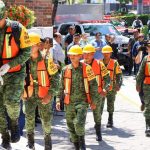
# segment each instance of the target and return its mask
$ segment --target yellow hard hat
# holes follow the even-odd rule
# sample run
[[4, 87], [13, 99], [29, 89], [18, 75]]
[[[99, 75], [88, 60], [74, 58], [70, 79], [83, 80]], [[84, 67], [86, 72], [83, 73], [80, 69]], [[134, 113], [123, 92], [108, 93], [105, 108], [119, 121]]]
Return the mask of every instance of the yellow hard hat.
[[105, 45], [102, 49], [102, 53], [112, 53], [113, 51], [111, 46], [106, 45], [106, 47]]
[[87, 44], [83, 49], [83, 53], [92, 53], [96, 52], [95, 49], [95, 47], [90, 44]]
[[29, 33], [29, 37], [31, 45], [30, 43], [30, 47], [31, 46], [35, 45], [41, 42], [40, 37], [40, 35], [36, 33]]
[[69, 49], [69, 50], [67, 54], [70, 55], [82, 55], [83, 53], [82, 49], [79, 45], [75, 45], [73, 46]]

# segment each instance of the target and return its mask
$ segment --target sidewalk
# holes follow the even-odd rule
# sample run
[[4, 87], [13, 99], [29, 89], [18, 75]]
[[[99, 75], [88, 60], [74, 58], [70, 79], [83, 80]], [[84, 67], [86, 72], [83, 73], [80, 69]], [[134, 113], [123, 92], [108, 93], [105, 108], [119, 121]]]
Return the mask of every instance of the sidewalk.
[[[95, 135], [94, 124], [92, 113], [89, 109], [86, 122], [86, 133], [85, 138], [86, 140], [87, 150], [149, 150], [150, 148], [150, 138], [145, 137], [145, 123], [143, 115], [139, 108], [139, 99], [137, 100], [138, 96], [136, 92], [135, 91], [135, 86], [134, 88], [135, 81], [130, 82], [130, 79], [125, 79], [125, 81], [123, 86], [121, 90], [117, 95], [115, 106], [114, 121], [114, 128], [110, 129], [106, 128], [107, 118], [108, 118], [108, 114], [106, 110], [106, 104], [104, 111], [102, 119], [102, 133], [103, 141], [98, 143], [95, 139]], [[68, 132], [66, 126], [66, 122], [64, 118], [64, 116], [54, 116], [53, 120], [52, 133], [53, 150], [72, 150], [74, 149], [72, 143], [70, 143], [69, 138]], [[36, 126], [35, 139], [36, 144], [35, 146], [37, 150], [43, 150], [44, 148], [44, 143], [40, 124], [38, 124], [37, 128]], [[20, 142], [16, 144], [12, 144], [13, 150], [25, 150], [26, 148], [26, 141], [25, 136], [21, 138]], [[58, 113], [59, 114], [64, 115], [63, 111]]]

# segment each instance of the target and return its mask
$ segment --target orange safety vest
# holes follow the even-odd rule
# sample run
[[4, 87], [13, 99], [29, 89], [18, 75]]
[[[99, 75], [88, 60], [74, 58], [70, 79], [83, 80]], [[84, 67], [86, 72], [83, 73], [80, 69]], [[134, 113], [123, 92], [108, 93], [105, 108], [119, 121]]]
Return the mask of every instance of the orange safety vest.
[[[5, 37], [4, 38], [4, 42], [2, 56], [2, 63], [5, 64], [9, 62], [19, 54], [19, 48], [15, 41], [15, 39], [12, 33], [12, 28], [10, 27], [8, 27], [6, 31]], [[16, 72], [21, 70], [21, 66], [20, 64], [10, 69], [9, 70], [8, 72]]]
[[110, 72], [110, 76], [111, 82], [109, 90], [112, 90], [114, 81], [116, 81], [116, 75], [114, 73], [115, 69], [114, 71], [115, 67], [115, 64], [116, 60], [112, 59], [111, 58], [107, 66], [107, 70]]
[[[69, 69], [68, 65], [64, 73], [64, 80], [65, 94], [64, 102], [67, 106], [70, 102], [70, 94], [71, 90], [72, 78], [72, 73], [71, 69]], [[83, 72], [84, 86], [86, 94], [87, 100], [88, 103], [91, 104], [92, 104], [92, 99], [91, 101], [90, 95], [89, 84], [87, 75], [86, 70], [86, 66], [88, 66], [84, 63], [82, 63]]]
[[[43, 59], [42, 61], [39, 61], [38, 64], [37, 69], [37, 73], [38, 81], [33, 80], [31, 73], [30, 76], [30, 84], [27, 89], [29, 91], [24, 90], [24, 94], [23, 96], [24, 98], [31, 97], [33, 93], [33, 83], [36, 82], [37, 82], [39, 87], [38, 92], [39, 99], [40, 98], [44, 98], [48, 93], [48, 91], [50, 87], [50, 82], [49, 77], [46, 66], [45, 67], [45, 63]], [[27, 93], [28, 91], [28, 95]]]
[[101, 66], [100, 61], [98, 61], [94, 59], [92, 64], [92, 68], [94, 73], [95, 74], [98, 85], [98, 92], [100, 93], [103, 89], [104, 82], [103, 79], [101, 72]]
[[150, 84], [150, 56], [147, 56], [147, 58], [145, 68], [145, 75], [144, 84]]

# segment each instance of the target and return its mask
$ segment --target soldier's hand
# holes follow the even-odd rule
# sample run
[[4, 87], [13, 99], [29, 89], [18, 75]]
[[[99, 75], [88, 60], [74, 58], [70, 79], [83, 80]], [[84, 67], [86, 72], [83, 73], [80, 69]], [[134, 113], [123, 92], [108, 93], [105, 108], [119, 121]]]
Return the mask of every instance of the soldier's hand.
[[59, 68], [60, 70], [60, 65], [59, 64], [55, 64], [58, 70]]
[[56, 110], [59, 111], [60, 111], [60, 102], [57, 102], [56, 105]]
[[2, 77], [0, 75], [0, 85], [3, 85], [4, 82]]
[[0, 76], [2, 76], [6, 74], [10, 68], [11, 67], [7, 64], [5, 64], [1, 66], [0, 71]]
[[120, 89], [120, 87], [118, 86], [116, 86], [116, 91], [119, 91]]
[[107, 95], [107, 91], [106, 90], [102, 90], [100, 93], [101, 96], [104, 97]]
[[49, 94], [45, 96], [42, 100], [42, 104], [44, 104], [44, 105], [49, 103], [52, 97], [51, 98], [51, 94], [50, 96]]
[[145, 104], [141, 104], [141, 111], [144, 111], [145, 107]]
[[96, 108], [96, 106], [93, 102], [91, 105], [90, 103], [91, 110], [97, 109]]
[[136, 88], [137, 92], [140, 92], [141, 91], [141, 87], [137, 85], [136, 84]]

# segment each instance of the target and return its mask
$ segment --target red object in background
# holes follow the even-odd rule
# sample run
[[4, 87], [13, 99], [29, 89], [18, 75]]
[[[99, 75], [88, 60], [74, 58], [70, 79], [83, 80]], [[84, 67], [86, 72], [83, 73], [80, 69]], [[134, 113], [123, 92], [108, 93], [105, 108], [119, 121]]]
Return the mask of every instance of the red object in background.
[[[143, 0], [143, 5], [146, 6], [148, 5], [149, 7], [150, 3], [150, 0]], [[137, 5], [138, 0], [134, 0], [133, 3], [133, 5]]]

